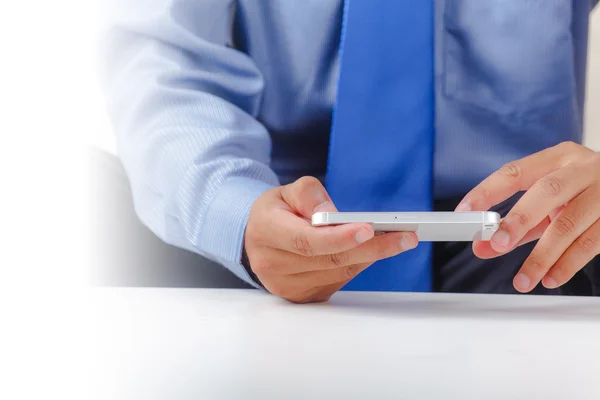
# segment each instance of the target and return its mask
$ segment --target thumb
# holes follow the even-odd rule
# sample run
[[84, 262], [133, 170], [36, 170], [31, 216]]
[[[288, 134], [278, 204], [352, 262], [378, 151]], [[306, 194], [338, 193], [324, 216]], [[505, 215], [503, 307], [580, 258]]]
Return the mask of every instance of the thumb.
[[283, 187], [281, 193], [283, 199], [292, 209], [296, 213], [306, 219], [310, 220], [315, 212], [336, 212], [337, 210], [326, 190], [320, 181], [313, 177], [302, 177], [293, 183]]

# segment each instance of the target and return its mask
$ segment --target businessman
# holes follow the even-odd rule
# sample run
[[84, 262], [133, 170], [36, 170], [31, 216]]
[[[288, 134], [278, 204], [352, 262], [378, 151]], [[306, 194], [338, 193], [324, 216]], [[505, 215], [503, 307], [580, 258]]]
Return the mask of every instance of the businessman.
[[[213, 259], [250, 284], [295, 302], [325, 301], [337, 290], [494, 292], [600, 294], [597, 259], [600, 249], [600, 155], [581, 145], [590, 0], [465, 0], [407, 1], [329, 0], [307, 1], [261, 0], [157, 0], [124, 2], [110, 7], [104, 70], [105, 87], [121, 159], [128, 174], [138, 217], [163, 241]], [[412, 232], [376, 235], [367, 223], [315, 229], [309, 222], [314, 211], [498, 210], [505, 218], [490, 242], [440, 244], [420, 243]]]

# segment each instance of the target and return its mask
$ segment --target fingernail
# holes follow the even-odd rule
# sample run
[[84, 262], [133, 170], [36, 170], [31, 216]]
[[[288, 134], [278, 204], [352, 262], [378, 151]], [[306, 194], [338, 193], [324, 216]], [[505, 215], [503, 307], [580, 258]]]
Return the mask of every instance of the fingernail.
[[553, 289], [558, 287], [558, 283], [552, 277], [546, 276], [542, 281], [543, 286], [549, 289]]
[[335, 207], [330, 201], [326, 201], [316, 206], [313, 212], [313, 213], [322, 212], [335, 212]]
[[410, 250], [416, 247], [417, 243], [413, 237], [409, 235], [405, 236], [403, 236], [400, 243], [402, 250], [407, 251], [405, 250]]
[[374, 232], [365, 228], [361, 228], [355, 235], [355, 240], [360, 244], [364, 243], [372, 238], [373, 238]]
[[468, 212], [472, 210], [472, 208], [469, 202], [470, 201], [464, 201], [458, 205], [455, 210], [455, 212]]
[[491, 241], [505, 249], [508, 248], [510, 241], [510, 235], [505, 231], [501, 229], [501, 230], [498, 231], [492, 236]]
[[529, 289], [531, 282], [530, 278], [525, 274], [524, 273], [520, 273], [515, 277], [514, 282], [514, 284], [517, 289], [521, 291], [525, 291]]

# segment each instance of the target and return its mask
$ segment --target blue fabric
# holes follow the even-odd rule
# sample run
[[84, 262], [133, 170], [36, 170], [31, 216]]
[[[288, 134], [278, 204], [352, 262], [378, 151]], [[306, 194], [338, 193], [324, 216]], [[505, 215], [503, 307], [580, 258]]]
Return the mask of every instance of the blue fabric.
[[585, 79], [588, 17], [591, 5], [586, 1], [558, 0], [446, 0], [437, 2], [436, 26], [436, 151], [434, 164], [435, 178], [435, 197], [442, 198], [451, 193], [461, 196], [491, 173], [489, 166], [501, 167], [504, 163], [521, 158], [567, 140], [578, 142], [582, 141], [583, 123], [583, 94]]
[[[415, 0], [380, 2], [376, 8], [370, 0], [346, 0], [341, 50], [341, 67], [329, 155], [329, 166], [326, 179], [328, 191], [340, 211], [430, 211], [432, 206], [434, 131], [434, 83], [433, 62], [434, 10], [432, 1]], [[417, 249], [376, 263], [345, 286], [346, 290], [427, 291], [431, 290], [431, 243], [422, 243]]]
[[[196, 252], [220, 263], [252, 284], [240, 262], [243, 236], [249, 211], [255, 199], [269, 188], [309, 175], [325, 179], [332, 110], [336, 99], [342, 7], [342, 0], [142, 0], [128, 1], [108, 0], [101, 2], [107, 23], [101, 69], [109, 112], [117, 140], [117, 148], [131, 182], [136, 211], [143, 223], [166, 242]], [[461, 195], [504, 163], [564, 140], [581, 141], [589, 1], [569, 0], [436, 0], [435, 24], [435, 142], [433, 178], [435, 199]], [[494, 63], [516, 53], [519, 70]], [[546, 69], [536, 61], [548, 55], [557, 68]], [[402, 16], [398, 16], [398, 26], [406, 36], [395, 41], [410, 41], [414, 37], [401, 26]], [[512, 28], [516, 26], [536, 36], [518, 37]], [[513, 104], [527, 106], [522, 112], [508, 112]], [[388, 2], [371, 2], [373, 10]], [[464, 77], [476, 76], [473, 86]], [[481, 98], [489, 107], [477, 107]], [[364, 42], [361, 47], [381, 45]], [[371, 129], [366, 129], [365, 136], [376, 133]], [[529, 64], [542, 71], [526, 69]], [[523, 80], [527, 73], [535, 79]]]

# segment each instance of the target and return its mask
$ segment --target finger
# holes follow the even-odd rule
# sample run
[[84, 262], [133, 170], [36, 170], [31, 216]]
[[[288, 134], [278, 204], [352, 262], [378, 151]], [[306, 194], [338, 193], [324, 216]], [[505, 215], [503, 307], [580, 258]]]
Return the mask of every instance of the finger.
[[550, 224], [534, 249], [521, 268], [514, 281], [516, 290], [527, 292], [533, 289], [574, 242], [600, 218], [600, 209], [597, 205], [600, 193], [593, 189], [589, 189], [573, 200]]
[[[552, 211], [547, 218], [546, 218], [524, 236], [515, 247], [518, 247], [539, 239], [550, 224], [564, 208], [565, 204]], [[497, 251], [492, 248], [490, 241], [477, 241], [473, 243], [473, 251], [476, 256], [483, 259], [488, 259], [497, 257], [506, 254], [506, 251]]]
[[[309, 302], [313, 303], [320, 302], [329, 301], [332, 295], [336, 293], [350, 282], [354, 278], [349, 278], [343, 281], [332, 283], [325, 285], [316, 287], [307, 293], [310, 293]], [[358, 266], [358, 268], [361, 272], [368, 268], [372, 264], [368, 263]]]
[[[310, 273], [313, 277], [306, 275], [306, 279], [313, 279], [317, 284], [321, 285], [344, 284], [352, 280], [374, 263], [363, 263], [361, 264], [356, 264], [342, 267], [330, 270], [327, 270]], [[305, 277], [300, 277], [301, 279]]]
[[[477, 241], [473, 243], [473, 251], [476, 256], [482, 259], [489, 259], [504, 255], [506, 251], [499, 252], [492, 248], [490, 241]], [[527, 233], [515, 247], [518, 247], [539, 239], [550, 224], [551, 221], [549, 217], [548, 217]]]
[[313, 177], [303, 177], [291, 184], [284, 186], [280, 192], [283, 200], [288, 204], [294, 213], [308, 220], [310, 220], [315, 212], [335, 212], [337, 211], [330, 197], [321, 182], [317, 179]]
[[[302, 304], [308, 303], [325, 302], [329, 300], [333, 294], [340, 290], [344, 286], [348, 283], [351, 279], [345, 281], [319, 286], [319, 277], [314, 273], [307, 279], [298, 279], [290, 280], [290, 277], [278, 278], [287, 280], [275, 286], [270, 292], [276, 295], [284, 298], [292, 302]], [[367, 268], [369, 264], [357, 266], [357, 269], [362, 270]]]
[[491, 237], [490, 246], [498, 252], [505, 252], [511, 249], [532, 229], [541, 222], [554, 210], [577, 196], [593, 183], [593, 175], [585, 172], [583, 164], [570, 164], [565, 167], [551, 173], [536, 182], [521, 198], [509, 212], [502, 222], [500, 229]]
[[342, 287], [346, 285], [349, 281], [341, 282], [327, 285], [315, 288], [310, 292], [309, 302], [325, 302], [329, 301], [332, 295], [339, 291]]
[[[387, 249], [372, 256], [367, 262], [363, 262], [340, 266], [333, 268], [327, 268], [317, 271], [304, 272], [299, 274], [294, 275], [294, 279], [301, 281], [305, 281], [306, 284], [315, 284], [322, 286], [340, 283], [348, 282], [353, 279], [359, 274], [376, 261], [396, 255], [409, 250], [415, 247], [417, 242], [415, 233], [402, 233], [400, 236], [395, 233], [381, 236], [382, 242], [389, 239], [393, 239], [393, 241], [386, 244]], [[370, 258], [368, 257], [361, 257], [364, 259]], [[390, 252], [389, 248], [394, 248]], [[401, 243], [400, 247], [397, 243]]]
[[338, 285], [342, 286], [349, 282], [371, 265], [373, 263], [362, 263], [341, 267], [334, 269], [318, 271], [313, 271], [297, 274], [290, 277], [298, 287], [307, 287], [318, 288], [329, 287]]
[[312, 268], [319, 270], [335, 269], [346, 266], [366, 263], [370, 263], [395, 256], [401, 253], [415, 248], [418, 244], [418, 239], [415, 233], [411, 232], [394, 232], [377, 236], [363, 244], [349, 251], [322, 256], [315, 258]]
[[347, 251], [369, 240], [374, 237], [374, 231], [371, 225], [367, 223], [356, 223], [322, 227], [314, 227], [306, 220], [286, 210], [280, 209], [273, 209], [264, 218], [264, 222], [258, 226], [255, 239], [265, 247], [282, 250], [304, 256], [314, 256]]
[[595, 257], [600, 253], [600, 220], [595, 223], [578, 238], [551, 268], [547, 275], [543, 278], [542, 283], [546, 288], [552, 289], [561, 286], [567, 282], [580, 270], [586, 265]]
[[376, 261], [394, 256], [414, 248], [417, 246], [418, 242], [416, 235], [411, 232], [394, 232], [377, 236], [363, 244], [349, 251], [313, 257], [306, 257], [295, 254], [290, 254], [282, 250], [278, 250], [272, 257], [275, 259], [280, 260], [278, 265], [274, 265], [270, 271], [263, 271], [263, 273], [272, 273], [288, 275], [292, 275], [340, 268], [346, 266], [365, 263], [372, 263]]
[[527, 190], [538, 180], [572, 161], [586, 149], [574, 143], [567, 142], [547, 149], [516, 161], [506, 164], [483, 181], [466, 195], [457, 207], [455, 211], [485, 211], [509, 198], [518, 192]]

